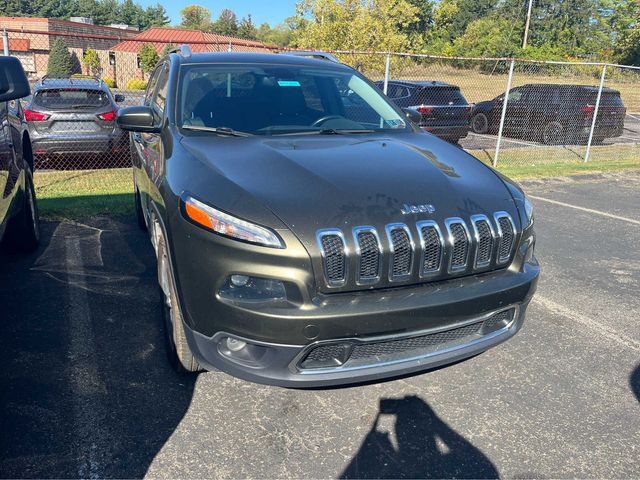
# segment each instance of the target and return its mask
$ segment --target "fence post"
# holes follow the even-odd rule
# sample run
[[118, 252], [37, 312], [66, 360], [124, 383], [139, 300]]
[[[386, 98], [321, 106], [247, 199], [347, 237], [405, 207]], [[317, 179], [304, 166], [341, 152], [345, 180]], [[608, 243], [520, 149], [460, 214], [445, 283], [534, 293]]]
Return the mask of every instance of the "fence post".
[[508, 77], [506, 91], [504, 97], [499, 128], [497, 141], [495, 154], [493, 164], [493, 168], [497, 167], [498, 163], [503, 131], [510, 89], [511, 89], [513, 73], [515, 64], [515, 60], [513, 58], [511, 61]]
[[5, 28], [5, 30], [3, 32], [4, 55], [5, 56], [9, 56], [9, 37], [8, 33]]
[[595, 105], [593, 115], [589, 136], [586, 149], [584, 162], [586, 163], [589, 159], [592, 142], [597, 116], [598, 115], [602, 92], [604, 85], [607, 67], [606, 63], [603, 67], [599, 87]]
[[387, 52], [385, 67], [385, 72], [383, 88], [383, 92], [385, 95], [387, 94], [389, 77], [390, 71], [390, 64], [391, 54]]

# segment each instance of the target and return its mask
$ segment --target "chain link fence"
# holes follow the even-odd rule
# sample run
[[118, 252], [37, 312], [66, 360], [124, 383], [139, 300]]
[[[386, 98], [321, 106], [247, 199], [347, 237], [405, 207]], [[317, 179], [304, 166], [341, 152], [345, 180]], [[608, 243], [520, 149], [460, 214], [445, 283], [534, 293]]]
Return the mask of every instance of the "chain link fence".
[[569, 164], [579, 169], [582, 164], [599, 165], [604, 169], [628, 166], [640, 167], [640, 67], [591, 63], [561, 62], [539, 62], [501, 58], [457, 58], [376, 52], [365, 53], [333, 51], [340, 60], [365, 73], [399, 106], [414, 109], [422, 114], [420, 125], [423, 129], [460, 146], [481, 160], [498, 168], [523, 174], [551, 174], [565, 170]]
[[[640, 167], [640, 67], [586, 63], [538, 62], [498, 58], [455, 58], [380, 52], [337, 52], [332, 52], [344, 63], [364, 73], [400, 107], [414, 109], [421, 114], [421, 129], [458, 145], [482, 161], [507, 172], [522, 175], [551, 174], [562, 171], [568, 165], [600, 165], [604, 168]], [[276, 50], [260, 43], [199, 32], [170, 29], [152, 29], [144, 33], [113, 29], [96, 33], [88, 26], [83, 31], [46, 31], [43, 26], [18, 29], [6, 28], [1, 45], [22, 61], [32, 83], [32, 96], [12, 105], [14, 113], [26, 119], [33, 146], [38, 194], [42, 198], [57, 198], [128, 194], [132, 192], [129, 136], [115, 126], [115, 114], [120, 107], [142, 104], [149, 75], [155, 61], [172, 47], [188, 42], [194, 52], [242, 51], [271, 52]], [[64, 73], [54, 73], [62, 64]]]

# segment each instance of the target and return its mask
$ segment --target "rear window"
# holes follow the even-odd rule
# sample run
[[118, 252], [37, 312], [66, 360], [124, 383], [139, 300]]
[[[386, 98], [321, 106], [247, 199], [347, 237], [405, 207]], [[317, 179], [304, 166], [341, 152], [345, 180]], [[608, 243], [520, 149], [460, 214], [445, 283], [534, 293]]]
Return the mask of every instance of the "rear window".
[[417, 93], [418, 99], [422, 104], [429, 105], [465, 105], [468, 103], [457, 87], [427, 87], [425, 88], [421, 88]]
[[105, 91], [93, 89], [44, 89], [36, 92], [33, 101], [34, 105], [50, 109], [93, 109], [103, 107], [109, 105], [110, 101], [108, 94]]
[[[608, 91], [604, 90], [601, 95], [601, 104], [605, 105], [614, 106], [623, 106], [622, 100], [618, 91]], [[579, 102], [585, 102], [589, 104], [595, 104], [597, 99], [597, 88], [587, 90], [583, 89], [581, 94], [578, 97]]]

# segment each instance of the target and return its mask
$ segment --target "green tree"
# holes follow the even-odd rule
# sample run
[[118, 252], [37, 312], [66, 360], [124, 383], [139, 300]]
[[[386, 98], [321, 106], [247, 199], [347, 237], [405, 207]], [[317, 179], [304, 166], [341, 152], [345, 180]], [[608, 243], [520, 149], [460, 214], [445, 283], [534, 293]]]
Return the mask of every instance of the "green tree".
[[240, 22], [238, 28], [237, 35], [242, 38], [253, 40], [257, 39], [257, 29], [253, 22], [250, 13], [247, 17], [243, 17]]
[[287, 24], [281, 24], [273, 28], [271, 28], [269, 24], [265, 22], [257, 29], [256, 36], [257, 39], [267, 44], [271, 44], [283, 47], [288, 46], [291, 40], [292, 31]]
[[62, 76], [71, 75], [73, 72], [73, 67], [71, 55], [63, 39], [58, 38], [54, 43], [51, 49], [48, 62], [47, 75], [56, 76]]
[[238, 22], [236, 14], [232, 11], [228, 9], [223, 9], [220, 14], [217, 20], [213, 23], [211, 27], [211, 31], [223, 35], [234, 36], [238, 36]]
[[170, 19], [167, 15], [166, 9], [158, 3], [154, 6], [151, 5], [146, 8], [144, 17], [145, 19], [145, 28], [160, 26], [164, 26], [170, 24]]
[[[399, 52], [416, 50], [416, 46], [404, 30], [417, 21], [418, 9], [406, 0], [370, 0], [365, 3], [359, 0], [307, 0], [299, 3], [296, 17], [292, 23], [294, 27], [292, 43], [298, 47], [331, 50], [371, 50]], [[368, 58], [361, 57], [363, 68], [383, 68], [384, 60], [379, 56], [372, 56]]]
[[211, 12], [205, 7], [198, 5], [190, 5], [180, 10], [181, 18], [181, 27], [186, 28], [200, 30], [208, 30], [211, 26]]
[[100, 59], [96, 51], [92, 49], [89, 49], [85, 51], [82, 59], [82, 63], [89, 69], [90, 73], [96, 76], [101, 76], [101, 66]]
[[467, 27], [464, 33], [453, 42], [453, 54], [461, 56], [486, 57], [492, 57], [515, 56], [520, 52], [520, 48], [524, 25], [523, 22], [514, 23], [508, 19], [495, 15], [478, 19], [470, 23]]
[[133, 2], [133, 0], [124, 0], [122, 4], [119, 5], [117, 19], [119, 23], [135, 26], [141, 28], [145, 27], [144, 11], [140, 5]]
[[141, 69], [147, 74], [152, 72], [159, 60], [159, 56], [154, 46], [150, 44], [146, 43], [141, 47], [139, 52], [140, 64]]
[[611, 28], [611, 33], [615, 41], [613, 48], [614, 59], [620, 63], [640, 66], [640, 4], [635, 0], [612, 0], [609, 6], [609, 14], [608, 23]]

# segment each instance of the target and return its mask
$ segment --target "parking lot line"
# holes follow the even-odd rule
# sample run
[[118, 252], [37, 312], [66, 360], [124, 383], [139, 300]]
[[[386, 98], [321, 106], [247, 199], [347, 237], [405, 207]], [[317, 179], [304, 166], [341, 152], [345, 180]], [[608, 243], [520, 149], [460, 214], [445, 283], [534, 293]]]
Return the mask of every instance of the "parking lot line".
[[604, 325], [582, 313], [576, 311], [559, 304], [549, 299], [542, 296], [539, 293], [534, 297], [533, 302], [538, 304], [553, 313], [560, 316], [582, 324], [587, 327], [598, 332], [602, 336], [633, 350], [640, 352], [640, 342], [633, 339], [625, 335], [612, 330]]
[[610, 218], [627, 222], [636, 225], [640, 225], [640, 221], [626, 217], [616, 215], [601, 211], [583, 207], [562, 202], [537, 196], [532, 195], [528, 195], [530, 198], [541, 201], [551, 203], [557, 205], [582, 211], [603, 216]]
[[640, 116], [636, 116], [636, 115], [640, 115], [640, 113], [636, 114], [635, 113], [633, 114], [627, 113], [626, 115], [636, 120], [640, 120]]

